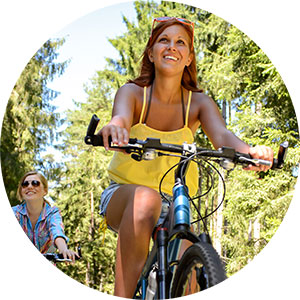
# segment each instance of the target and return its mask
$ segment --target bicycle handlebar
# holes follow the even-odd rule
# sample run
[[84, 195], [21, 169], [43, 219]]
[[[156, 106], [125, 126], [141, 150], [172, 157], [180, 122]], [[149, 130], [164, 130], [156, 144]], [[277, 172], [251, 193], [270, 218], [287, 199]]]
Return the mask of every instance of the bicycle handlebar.
[[[53, 263], [60, 262], [71, 262], [72, 260], [68, 258], [64, 258], [62, 253], [46, 253], [42, 255], [50, 261], [55, 262]], [[81, 259], [82, 255], [81, 252], [81, 248], [80, 245], [77, 249], [77, 252], [78, 256], [75, 255], [75, 260], [77, 260]]]
[[[175, 153], [185, 153], [188, 155], [194, 155], [213, 158], [227, 159], [235, 164], [254, 164], [271, 165], [270, 161], [255, 159], [248, 154], [236, 152], [233, 148], [227, 147], [223, 147], [217, 150], [214, 150], [197, 147], [193, 144], [185, 144], [181, 145], [161, 143], [159, 139], [148, 138], [145, 140], [141, 140], [130, 138], [128, 144], [120, 147], [112, 144], [111, 138], [109, 138], [110, 149], [123, 149], [128, 153], [135, 153], [131, 155], [136, 160], [149, 160], [155, 158], [157, 155], [157, 151], [161, 151]], [[100, 120], [94, 113], [91, 119], [90, 123], [88, 127], [86, 136], [84, 140], [86, 144], [96, 146], [103, 146], [103, 138], [99, 135], [95, 135], [95, 131]], [[280, 146], [278, 153], [277, 159], [273, 159], [272, 169], [282, 169], [286, 155], [287, 154], [288, 142], [284, 141]], [[162, 155], [162, 153], [158, 153], [158, 155]]]

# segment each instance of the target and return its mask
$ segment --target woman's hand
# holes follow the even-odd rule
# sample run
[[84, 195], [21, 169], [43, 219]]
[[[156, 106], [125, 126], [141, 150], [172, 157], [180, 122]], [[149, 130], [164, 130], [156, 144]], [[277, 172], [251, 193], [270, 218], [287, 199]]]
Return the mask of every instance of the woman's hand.
[[112, 117], [108, 124], [101, 129], [96, 135], [102, 135], [103, 139], [104, 146], [106, 150], [112, 150], [125, 152], [124, 150], [110, 149], [108, 139], [110, 135], [113, 143], [118, 146], [122, 146], [127, 145], [129, 140], [130, 130], [132, 126], [135, 112], [136, 102], [136, 98], [138, 93], [143, 93], [143, 88], [139, 87], [134, 84], [128, 83], [119, 88], [116, 94], [113, 107], [112, 113]]
[[61, 237], [57, 237], [55, 240], [55, 243], [58, 249], [59, 253], [61, 253], [63, 255], [64, 259], [71, 259], [74, 264], [75, 261], [75, 256], [79, 257], [78, 256], [74, 251], [68, 249], [65, 239]]
[[112, 143], [117, 145], [119, 146], [123, 146], [127, 144], [129, 140], [129, 134], [126, 128], [123, 128], [117, 125], [109, 124], [105, 126], [96, 134], [101, 135], [102, 135], [103, 139], [104, 146], [106, 150], [109, 150], [109, 144], [108, 139], [111, 135]]
[[61, 250], [63, 251], [58, 251], [63, 255], [64, 259], [71, 259], [74, 264], [75, 261], [75, 257], [77, 256], [78, 258], [78, 256], [74, 251], [70, 250], [67, 248], [65, 249]]
[[[270, 147], [264, 146], [257, 146], [253, 147], [250, 147], [249, 152], [252, 158], [266, 160], [271, 161], [273, 164], [273, 158], [274, 154], [272, 149]], [[267, 170], [271, 168], [272, 164], [271, 166], [259, 165], [250, 165], [243, 169], [247, 170], [258, 171], [262, 171], [266, 172]]]

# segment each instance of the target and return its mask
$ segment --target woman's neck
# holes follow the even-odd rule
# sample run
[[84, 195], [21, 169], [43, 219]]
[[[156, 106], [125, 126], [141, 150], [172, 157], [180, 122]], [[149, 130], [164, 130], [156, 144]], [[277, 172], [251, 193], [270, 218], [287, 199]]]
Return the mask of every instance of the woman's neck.
[[159, 77], [154, 79], [153, 84], [153, 93], [157, 99], [161, 99], [159, 100], [167, 103], [176, 102], [180, 101], [181, 97], [181, 79], [179, 80], [174, 80], [174, 78], [168, 78], [164, 77]]
[[26, 204], [27, 210], [29, 217], [38, 218], [43, 208], [44, 204], [44, 200], [42, 199], [41, 201], [37, 201], [33, 202], [27, 201]]

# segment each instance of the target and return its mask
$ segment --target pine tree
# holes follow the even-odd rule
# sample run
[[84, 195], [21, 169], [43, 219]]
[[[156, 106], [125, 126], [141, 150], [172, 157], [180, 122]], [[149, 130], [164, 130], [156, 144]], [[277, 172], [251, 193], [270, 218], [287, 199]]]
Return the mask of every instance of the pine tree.
[[[70, 239], [69, 247], [73, 249], [79, 244], [82, 248], [83, 259], [72, 266], [59, 266], [66, 274], [88, 286], [109, 293], [113, 291], [116, 235], [107, 229], [105, 236], [99, 229], [102, 220], [98, 213], [101, 193], [108, 185], [107, 167], [112, 155], [101, 148], [95, 148], [85, 145], [83, 140], [92, 114], [96, 113], [101, 119], [99, 129], [110, 120], [113, 98], [118, 88], [139, 73], [140, 58], [151, 31], [153, 17], [168, 15], [184, 17], [195, 22], [195, 45], [198, 64], [198, 78], [200, 87], [217, 102], [229, 128], [243, 140], [251, 145], [261, 144], [270, 145], [276, 152], [281, 141], [288, 140], [291, 146], [284, 169], [277, 171], [270, 171], [265, 174], [242, 171], [240, 167], [226, 175], [227, 191], [221, 220], [217, 213], [205, 220], [206, 224], [214, 238], [214, 243], [219, 243], [221, 253], [225, 261], [229, 275], [234, 274], [249, 262], [271, 239], [281, 222], [292, 198], [296, 179], [293, 175], [293, 171], [299, 162], [299, 143], [297, 123], [289, 95], [277, 71], [268, 58], [255, 43], [231, 24], [203, 10], [178, 3], [166, 1], [159, 4], [149, 1], [135, 1], [135, 8], [138, 22], [133, 22], [122, 16], [128, 31], [119, 37], [111, 37], [110, 41], [120, 55], [117, 59], [107, 59], [107, 66], [95, 74], [86, 90], [88, 98], [86, 103], [77, 103], [76, 109], [67, 113], [67, 127], [64, 138], [64, 162], [57, 177], [62, 179], [57, 183], [51, 195], [61, 209], [65, 225], [66, 234]], [[201, 173], [202, 189], [199, 194], [204, 194], [202, 201], [197, 203], [204, 217], [217, 207], [218, 196], [223, 192], [217, 188], [219, 178], [214, 175], [212, 170], [206, 166]], [[198, 145], [204, 147], [213, 147], [199, 127], [195, 137]], [[18, 131], [27, 131], [13, 124], [5, 132], [14, 132], [15, 139], [20, 138]], [[40, 118], [33, 130], [41, 130], [43, 123]], [[28, 151], [36, 151], [36, 144], [28, 144]], [[30, 161], [23, 150], [24, 158], [17, 160], [25, 163]], [[20, 140], [24, 143], [31, 139], [23, 135]], [[216, 223], [219, 223], [219, 233], [216, 237]], [[5, 141], [12, 151], [15, 146]], [[206, 193], [213, 182], [214, 189]], [[40, 134], [35, 131], [35, 135], [42, 137], [45, 131]], [[32, 164], [39, 165], [38, 159]]]
[[108, 153], [102, 148], [95, 148], [84, 144], [84, 138], [92, 115], [97, 114], [101, 120], [98, 129], [110, 120], [113, 95], [113, 91], [110, 86], [110, 82], [105, 80], [105, 74], [101, 80], [101, 71], [97, 76], [92, 80], [93, 84], [91, 89], [87, 88], [88, 98], [86, 103], [76, 103], [77, 107], [74, 111], [68, 111], [67, 116], [68, 126], [65, 132], [64, 140], [65, 148], [64, 152], [65, 156], [65, 166], [62, 172], [60, 184], [55, 189], [56, 193], [52, 196], [56, 201], [62, 212], [66, 233], [70, 240], [69, 247], [75, 249], [79, 244], [82, 250], [83, 259], [71, 267], [59, 266], [64, 272], [80, 282], [92, 288], [108, 293], [112, 293], [114, 278], [114, 269], [116, 237], [110, 230], [100, 231], [100, 226], [103, 221], [99, 214], [100, 196], [102, 192], [108, 185], [108, 180], [107, 167], [113, 153]]
[[[37, 52], [28, 63], [16, 83], [9, 99], [3, 120], [1, 136], [1, 162], [3, 178], [8, 197], [12, 205], [17, 204], [16, 193], [17, 186], [20, 179], [25, 173], [34, 168], [43, 170], [48, 179], [50, 179], [58, 166], [53, 161], [52, 157], [44, 158], [40, 157], [40, 153], [51, 143], [55, 140], [58, 134], [56, 129], [61, 123], [60, 116], [55, 110], [55, 106], [50, 102], [56, 97], [58, 93], [48, 88], [46, 84], [56, 76], [62, 75], [68, 63], [67, 61], [62, 63], [56, 62], [59, 47], [63, 45], [64, 39], [59, 40], [47, 41]], [[47, 169], [47, 164], [51, 165], [52, 169]]]

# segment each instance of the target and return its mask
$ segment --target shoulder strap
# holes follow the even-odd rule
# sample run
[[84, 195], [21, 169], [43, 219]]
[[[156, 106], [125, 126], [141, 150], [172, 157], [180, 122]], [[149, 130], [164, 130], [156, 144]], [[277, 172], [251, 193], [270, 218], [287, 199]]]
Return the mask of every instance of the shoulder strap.
[[185, 125], [183, 126], [187, 127], [188, 125], [188, 120], [190, 108], [191, 101], [192, 91], [189, 91], [188, 101], [186, 113], [185, 120]]
[[185, 104], [184, 102], [183, 89], [181, 85], [181, 97], [182, 109], [183, 123], [185, 127]]
[[143, 102], [142, 111], [141, 111], [139, 123], [141, 124], [143, 119], [145, 109], [146, 105], [146, 98], [147, 86], [144, 86], [144, 91]]
[[[153, 85], [153, 83], [150, 88], [149, 96], [148, 99], [149, 97], [147, 108], [145, 108], [146, 111], [147, 109], [146, 114], [143, 122], [145, 125], [149, 114], [152, 98]], [[146, 98], [146, 94], [144, 94], [144, 102], [146, 105], [147, 101]]]

